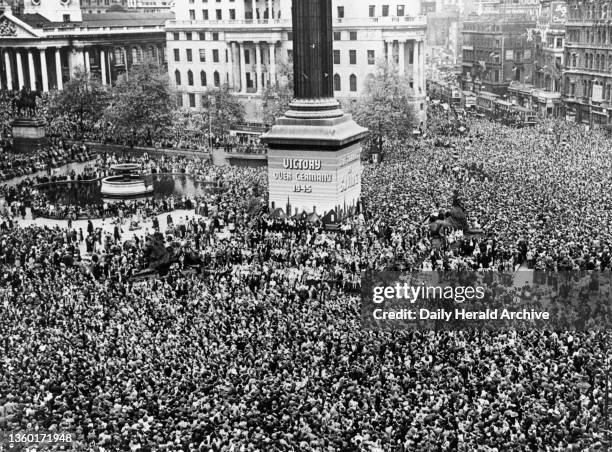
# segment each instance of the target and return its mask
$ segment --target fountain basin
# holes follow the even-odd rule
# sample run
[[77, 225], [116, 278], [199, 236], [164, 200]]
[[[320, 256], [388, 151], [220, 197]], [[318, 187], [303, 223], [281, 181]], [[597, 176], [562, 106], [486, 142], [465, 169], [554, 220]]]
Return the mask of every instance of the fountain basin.
[[125, 175], [111, 176], [102, 179], [100, 192], [102, 196], [109, 197], [126, 197], [141, 196], [149, 194], [153, 192], [153, 184], [147, 185], [144, 177], [136, 175]]

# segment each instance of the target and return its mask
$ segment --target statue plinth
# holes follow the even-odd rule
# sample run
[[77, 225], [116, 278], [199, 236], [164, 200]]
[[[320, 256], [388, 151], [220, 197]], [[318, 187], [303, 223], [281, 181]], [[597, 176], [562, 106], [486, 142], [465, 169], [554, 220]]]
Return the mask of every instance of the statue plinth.
[[33, 152], [37, 150], [39, 146], [45, 143], [46, 129], [46, 122], [43, 118], [35, 117], [22, 117], [14, 119], [11, 124], [12, 128], [13, 144], [13, 151], [22, 153]]
[[321, 99], [317, 100], [295, 100], [290, 106], [290, 110], [282, 117], [278, 119], [270, 131], [260, 138], [269, 146], [268, 160], [269, 202], [272, 210], [280, 208], [289, 216], [304, 213], [316, 213], [323, 218], [328, 217], [328, 222], [336, 222], [346, 216], [353, 215], [358, 207], [361, 190], [361, 141], [368, 131], [354, 122], [350, 115], [343, 113], [335, 99]]

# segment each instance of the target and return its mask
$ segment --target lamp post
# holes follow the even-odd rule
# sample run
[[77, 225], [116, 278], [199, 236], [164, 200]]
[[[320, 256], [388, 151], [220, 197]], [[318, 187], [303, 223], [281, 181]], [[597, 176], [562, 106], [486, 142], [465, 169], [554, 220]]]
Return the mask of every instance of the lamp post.
[[216, 104], [216, 100], [214, 96], [210, 95], [208, 96], [209, 104], [209, 115], [208, 113], [209, 119], [209, 146], [211, 153], [213, 148], [212, 143], [212, 120], [213, 108]]

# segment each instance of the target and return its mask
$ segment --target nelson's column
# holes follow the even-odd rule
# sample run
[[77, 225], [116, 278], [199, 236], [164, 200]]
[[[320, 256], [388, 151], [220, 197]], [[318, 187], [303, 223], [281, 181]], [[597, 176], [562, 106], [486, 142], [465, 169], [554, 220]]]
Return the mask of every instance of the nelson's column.
[[292, 8], [293, 34], [294, 96], [289, 109], [261, 139], [269, 145], [268, 160], [269, 202], [273, 209], [281, 208], [289, 215], [305, 212], [326, 216], [333, 222], [354, 211], [359, 201], [361, 190], [361, 141], [367, 130], [355, 123], [349, 115], [343, 112], [333, 94], [333, 55], [332, 0], [293, 0]]

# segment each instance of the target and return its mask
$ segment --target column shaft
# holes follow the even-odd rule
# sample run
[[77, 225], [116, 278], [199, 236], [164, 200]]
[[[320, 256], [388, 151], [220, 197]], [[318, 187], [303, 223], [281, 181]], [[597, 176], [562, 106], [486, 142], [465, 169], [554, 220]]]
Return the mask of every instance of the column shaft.
[[273, 6], [273, 0], [268, 0], [268, 19], [270, 22], [273, 18], [272, 12]]
[[256, 5], [256, 0], [253, 0], [251, 1], [253, 13], [253, 20], [257, 20]]
[[84, 67], [86, 71], [87, 72], [89, 73], [91, 71], [90, 66], [90, 57], [89, 50], [84, 50]]
[[270, 44], [269, 42], [270, 54], [270, 83], [272, 87], [275, 87], [277, 83], [276, 80], [276, 67], [275, 42], [271, 42]]
[[63, 87], [62, 72], [61, 61], [60, 48], [56, 48], [55, 53], [55, 63], [56, 69], [57, 89], [62, 91]]
[[261, 47], [260, 43], [256, 43], [255, 46], [256, 54], [255, 63], [256, 79], [256, 83], [257, 93], [262, 93], [262, 76], [261, 78], [262, 70], [262, 62], [261, 57], [262, 59]]
[[393, 41], [386, 41], [387, 43], [387, 63], [390, 67], [393, 63], [393, 57], [392, 59], [393, 53]]
[[42, 87], [43, 92], [48, 92], [49, 90], [48, 75], [48, 70], [46, 58], [46, 49], [39, 49], [41, 65]]
[[419, 74], [420, 74], [419, 78], [420, 86], [419, 84], [421, 94], [425, 94], [425, 68], [426, 64], [425, 51], [425, 42], [424, 40], [420, 42], [420, 49], [419, 53], [420, 57]]
[[402, 76], [405, 75], [405, 42], [403, 41], [399, 41], [399, 57], [398, 66], [399, 72]]
[[106, 57], [106, 53], [104, 49], [100, 49], [100, 62], [101, 76], [101, 80], [103, 85], [107, 85], [107, 72]]
[[36, 83], [35, 66], [34, 64], [33, 53], [31, 49], [28, 49], [27, 53], [28, 61], [29, 78], [30, 90], [35, 92], [36, 88]]
[[19, 49], [16, 49], [16, 58], [17, 72], [18, 90], [22, 90], [20, 89], [24, 86], [25, 80], [24, 82], [23, 67], [22, 62], [21, 53]]
[[243, 43], [239, 41], [239, 53], [240, 69], [239, 67], [240, 73], [241, 86], [240, 93], [246, 93], [247, 91], [246, 67], [245, 60], [245, 48]]
[[6, 85], [7, 90], [11, 91], [13, 88], [12, 72], [11, 65], [11, 61], [9, 51], [9, 49], [5, 49], [4, 52], [5, 69], [6, 73], [6, 79], [7, 87]]
[[415, 94], [418, 94], [419, 81], [418, 80], [419, 52], [419, 48], [418, 43], [415, 39], [413, 42], [413, 89]]

